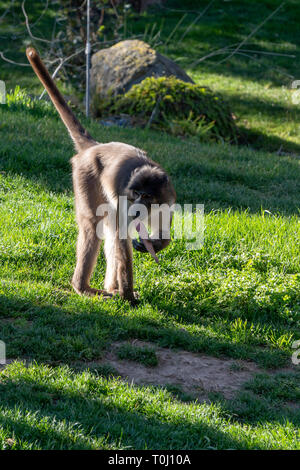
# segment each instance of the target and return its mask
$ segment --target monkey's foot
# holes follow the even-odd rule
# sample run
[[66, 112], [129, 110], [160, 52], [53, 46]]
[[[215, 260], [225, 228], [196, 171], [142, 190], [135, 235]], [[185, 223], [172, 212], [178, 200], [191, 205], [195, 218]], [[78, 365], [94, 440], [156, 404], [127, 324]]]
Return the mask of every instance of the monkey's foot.
[[133, 305], [137, 305], [137, 304], [139, 300], [139, 294], [137, 291], [133, 291], [133, 293], [129, 295], [122, 295], [118, 289], [113, 289], [115, 290], [109, 291], [111, 292], [113, 296], [120, 296], [122, 299], [127, 300]]
[[112, 296], [112, 294], [104, 290], [88, 287], [87, 287], [83, 289], [79, 289], [77, 288], [73, 285], [74, 290], [80, 295], [95, 296], [103, 296], [104, 299], [113, 297]]
[[104, 290], [92, 288], [89, 288], [89, 293], [86, 294], [92, 296], [98, 295], [96, 296], [101, 296], [105, 299], [107, 298], [111, 298], [112, 296], [112, 294]]

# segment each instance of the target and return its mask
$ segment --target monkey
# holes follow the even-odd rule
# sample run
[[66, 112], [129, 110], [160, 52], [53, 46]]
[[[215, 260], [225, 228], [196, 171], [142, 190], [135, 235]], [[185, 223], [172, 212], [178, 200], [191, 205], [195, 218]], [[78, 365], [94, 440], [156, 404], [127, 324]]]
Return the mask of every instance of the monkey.
[[[118, 294], [123, 299], [135, 303], [136, 298], [133, 286], [133, 258], [132, 247], [141, 252], [146, 252], [150, 241], [152, 250], [156, 253], [167, 247], [171, 240], [170, 233], [163, 232], [160, 221], [148, 240], [148, 246], [143, 240], [131, 237], [121, 238], [119, 227], [114, 227], [107, 215], [99, 214], [98, 209], [102, 204], [106, 204], [114, 210], [116, 214], [123, 216], [124, 208], [120, 209], [119, 196], [127, 197], [129, 207], [135, 204], [152, 212], [151, 206], [165, 204], [170, 207], [175, 203], [176, 197], [175, 190], [165, 170], [157, 163], [150, 159], [144, 151], [129, 144], [117, 142], [101, 143], [95, 141], [75, 116], [59, 91], [34, 47], [28, 47], [25, 52], [34, 71], [46, 90], [69, 133], [77, 153], [71, 159], [76, 219], [78, 230], [76, 254], [76, 265], [71, 284], [75, 291], [81, 295], [101, 295], [105, 298]], [[90, 281], [99, 253], [101, 241], [97, 234], [97, 227], [100, 221], [103, 223], [104, 239], [104, 250], [106, 261], [106, 270], [103, 290], [90, 287]], [[136, 216], [131, 220], [142, 220], [138, 210]], [[173, 220], [170, 212], [170, 225]]]

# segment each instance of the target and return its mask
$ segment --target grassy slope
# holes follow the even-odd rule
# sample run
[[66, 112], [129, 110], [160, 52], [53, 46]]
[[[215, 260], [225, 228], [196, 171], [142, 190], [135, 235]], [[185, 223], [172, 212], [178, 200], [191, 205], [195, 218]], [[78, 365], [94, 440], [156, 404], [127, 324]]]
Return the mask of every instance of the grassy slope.
[[[293, 105], [291, 85], [293, 80], [300, 79], [300, 44], [298, 22], [300, 7], [298, 0], [289, 0], [270, 21], [265, 24], [240, 50], [252, 50], [258, 53], [243, 52], [219, 64], [229, 53], [215, 55], [193, 66], [197, 61], [212, 52], [231, 45], [240, 43], [282, 3], [280, 0], [250, 0], [245, 8], [245, 2], [238, 0], [225, 1], [216, 0], [201, 18], [195, 23], [191, 24], [209, 3], [205, 0], [186, 0], [183, 5], [180, 0], [169, 0], [163, 10], [154, 8], [134, 21], [127, 23], [125, 38], [135, 34], [143, 35], [145, 40], [156, 46], [160, 52], [165, 53], [185, 68], [197, 82], [206, 85], [221, 93], [228, 99], [242, 129], [247, 130], [249, 142], [256, 148], [264, 147], [268, 151], [292, 152], [299, 155], [300, 147], [300, 135], [299, 131], [300, 117], [299, 106]], [[27, 35], [21, 8], [21, 0], [14, 0], [13, 15], [7, 17], [1, 25], [1, 49], [9, 59], [24, 63], [25, 46], [33, 41]], [[57, 5], [52, 6], [36, 24], [46, 4], [40, 0], [26, 2], [26, 10], [33, 25], [32, 30], [37, 37], [46, 38], [51, 36], [53, 21]], [[1, 61], [1, 79], [5, 79], [8, 90], [19, 84], [35, 92], [41, 89], [31, 72], [30, 67], [15, 67]], [[9, 2], [1, 0], [0, 5], [0, 16]], [[293, 56], [267, 55], [269, 54], [285, 54]], [[44, 45], [37, 42], [37, 48]]]
[[[57, 366], [64, 363], [71, 367], [99, 358], [112, 341], [131, 338], [147, 339], [168, 347], [178, 347], [217, 356], [252, 359], [263, 367], [275, 368], [290, 364], [292, 340], [299, 338], [299, 224], [298, 220], [299, 192], [299, 160], [293, 157], [221, 145], [208, 146], [140, 130], [103, 129], [91, 122], [87, 126], [99, 141], [122, 140], [144, 148], [172, 174], [180, 202], [205, 203], [206, 228], [204, 248], [199, 251], [185, 251], [182, 242], [177, 241], [161, 255], [162, 263], [158, 267], [146, 256], [135, 253], [136, 284], [141, 294], [141, 304], [135, 309], [117, 300], [102, 303], [97, 299], [80, 298], [71, 291], [69, 283], [74, 265], [76, 230], [74, 220], [69, 158], [74, 151], [61, 123], [49, 113], [42, 118], [35, 112], [17, 108], [12, 111], [1, 105], [0, 182], [1, 277], [0, 306], [0, 338], [6, 341], [8, 358], [28, 358], [38, 362], [27, 369], [16, 363], [2, 373], [0, 384], [0, 448], [146, 448], [298, 448], [297, 431], [300, 421], [299, 409], [285, 406], [286, 401], [299, 401], [299, 372], [277, 375], [271, 379], [261, 376], [243, 390], [233, 402], [212, 397], [212, 405], [183, 403], [169, 393], [152, 388], [128, 386], [111, 378], [98, 376], [103, 371], [85, 372]], [[93, 285], [100, 285], [105, 277], [102, 253], [93, 278]], [[269, 123], [261, 119], [260, 131], [268, 133]], [[249, 77], [249, 83], [264, 89], [260, 80], [251, 82]], [[226, 85], [226, 76], [215, 83]], [[234, 79], [245, 83], [242, 77]]]

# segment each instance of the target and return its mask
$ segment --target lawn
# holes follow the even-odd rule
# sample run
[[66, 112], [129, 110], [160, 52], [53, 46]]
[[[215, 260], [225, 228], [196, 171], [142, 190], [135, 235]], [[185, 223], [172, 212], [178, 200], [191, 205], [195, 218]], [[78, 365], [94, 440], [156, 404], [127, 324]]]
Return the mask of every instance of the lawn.
[[[83, 122], [98, 142], [123, 141], [143, 148], [171, 174], [180, 203], [203, 203], [205, 211], [205, 236], [202, 250], [186, 251], [184, 240], [175, 240], [160, 256], [161, 264], [157, 266], [149, 256], [134, 252], [135, 282], [141, 301], [135, 308], [117, 298], [104, 302], [97, 298], [80, 297], [71, 290], [70, 281], [74, 267], [76, 237], [70, 164], [73, 148], [63, 125], [50, 108], [37, 105], [32, 109], [22, 105], [0, 105], [0, 339], [6, 342], [7, 358], [16, 360], [3, 369], [0, 376], [0, 449], [299, 449], [300, 399], [300, 366], [292, 366], [293, 342], [299, 339], [300, 301], [299, 194], [299, 105], [291, 104], [290, 77], [299, 78], [299, 39], [297, 25], [298, 2], [291, 1], [252, 38], [246, 48], [295, 55], [298, 59], [279, 56], [258, 55], [255, 61], [239, 54], [221, 64], [216, 64], [216, 59], [204, 61], [192, 67], [188, 65], [213, 50], [242, 40], [281, 3], [267, 0], [262, 2], [216, 1], [180, 43], [180, 39], [193, 19], [208, 3], [203, 1], [186, 2], [185, 9], [194, 10], [185, 17], [167, 44], [158, 46], [187, 69], [197, 83], [205, 84], [226, 96], [241, 126], [248, 131], [249, 145], [204, 144], [194, 139], [184, 140], [148, 130], [105, 128], [92, 120]], [[167, 349], [182, 350], [233, 361], [238, 365], [249, 360], [260, 370], [229, 400], [220, 393], [210, 393], [203, 402], [169, 387], [135, 385], [122, 380], [109, 365], [101, 360], [116, 342], [124, 342], [123, 355], [156, 368], [152, 350], [142, 354], [131, 346], [132, 340], [141, 340]], [[156, 22], [162, 38], [168, 38], [184, 13], [176, 11], [182, 2], [171, 1], [167, 11], [151, 10], [129, 28], [135, 33]], [[9, 87], [18, 84], [32, 90], [39, 90], [32, 71], [1, 64], [1, 75]], [[26, 61], [16, 44], [9, 45], [9, 30], [3, 30], [6, 55]], [[101, 286], [104, 278], [104, 257], [102, 251], [92, 279], [92, 286]]]

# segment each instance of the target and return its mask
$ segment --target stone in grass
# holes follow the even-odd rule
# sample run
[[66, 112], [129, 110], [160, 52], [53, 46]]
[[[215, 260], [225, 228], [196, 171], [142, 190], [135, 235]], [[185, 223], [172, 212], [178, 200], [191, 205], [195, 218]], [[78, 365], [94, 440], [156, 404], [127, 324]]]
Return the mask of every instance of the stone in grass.
[[117, 126], [118, 127], [132, 127], [132, 120], [130, 116], [123, 114], [119, 116], [110, 116], [106, 118], [99, 121], [100, 124], [107, 127]]
[[91, 80], [92, 101], [95, 97], [102, 100], [116, 95], [125, 93], [134, 85], [139, 83], [148, 77], [173, 76], [188, 83], [194, 83], [192, 79], [173, 61], [157, 52], [146, 43], [139, 40], [126, 40], [120, 42], [109, 48], [101, 50], [92, 55]]

